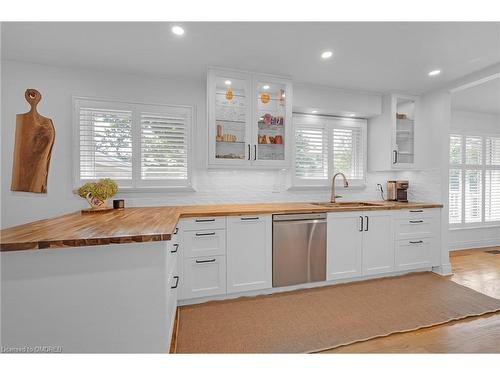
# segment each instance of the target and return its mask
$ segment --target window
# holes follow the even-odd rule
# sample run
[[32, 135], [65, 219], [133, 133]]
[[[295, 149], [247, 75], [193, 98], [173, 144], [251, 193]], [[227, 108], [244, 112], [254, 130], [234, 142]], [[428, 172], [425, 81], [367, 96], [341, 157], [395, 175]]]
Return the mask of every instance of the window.
[[294, 115], [295, 137], [295, 161], [294, 186], [328, 186], [333, 175], [338, 172], [343, 172], [352, 185], [364, 185], [366, 172], [366, 120], [306, 115]]
[[192, 108], [184, 106], [153, 105], [75, 98], [74, 102], [75, 114], [75, 161], [75, 187], [87, 181], [108, 177], [114, 179], [122, 189], [132, 189], [172, 187], [190, 187], [190, 133], [192, 114]]
[[449, 221], [452, 226], [460, 226], [489, 224], [500, 221], [500, 136], [459, 135], [453, 134], [450, 138], [449, 199]]

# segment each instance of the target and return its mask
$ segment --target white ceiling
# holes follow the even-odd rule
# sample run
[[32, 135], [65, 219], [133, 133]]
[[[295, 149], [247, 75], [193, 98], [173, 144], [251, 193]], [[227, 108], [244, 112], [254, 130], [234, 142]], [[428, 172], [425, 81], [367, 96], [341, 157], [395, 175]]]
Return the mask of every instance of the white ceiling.
[[[453, 23], [289, 23], [272, 22], [268, 23], [182, 23], [187, 33], [182, 37], [177, 37], [170, 32], [171, 23], [3, 23], [2, 36], [2, 58], [55, 65], [102, 69], [138, 74], [161, 76], [179, 76], [203, 79], [208, 64], [272, 73], [291, 75], [295, 81], [344, 88], [378, 92], [401, 91], [411, 93], [419, 93], [433, 89], [470, 73], [500, 62], [500, 23], [457, 22]], [[326, 49], [333, 49], [335, 53], [332, 59], [325, 61], [318, 56]], [[443, 74], [430, 78], [426, 73], [437, 68], [441, 69]]]
[[500, 79], [494, 79], [485, 83], [463, 90], [457, 92], [452, 95], [452, 108], [456, 110], [460, 110], [496, 114], [500, 115]]

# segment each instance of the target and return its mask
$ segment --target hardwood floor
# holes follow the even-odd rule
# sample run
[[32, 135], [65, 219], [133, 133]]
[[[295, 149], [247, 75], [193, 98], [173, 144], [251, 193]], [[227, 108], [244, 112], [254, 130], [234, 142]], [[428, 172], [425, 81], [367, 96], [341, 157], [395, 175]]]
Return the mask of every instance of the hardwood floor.
[[[322, 353], [500, 353], [500, 313], [495, 313], [476, 318], [469, 318], [429, 328], [426, 328], [411, 332], [396, 334], [349, 345], [321, 352]], [[449, 253], [454, 273], [449, 279], [485, 294], [500, 299], [500, 254], [491, 254], [484, 251], [489, 250], [500, 250], [500, 247], [456, 251]], [[175, 336], [171, 348], [171, 353], [175, 351]]]
[[[353, 344], [326, 351], [321, 353], [500, 353], [500, 313], [495, 313], [476, 318], [469, 318], [455, 322], [411, 332], [391, 335], [386, 337]], [[493, 297], [500, 299], [500, 254], [494, 254], [486, 253], [485, 250], [500, 250], [500, 247], [455, 251], [450, 253], [450, 259], [453, 267], [454, 275], [450, 276], [451, 280]]]

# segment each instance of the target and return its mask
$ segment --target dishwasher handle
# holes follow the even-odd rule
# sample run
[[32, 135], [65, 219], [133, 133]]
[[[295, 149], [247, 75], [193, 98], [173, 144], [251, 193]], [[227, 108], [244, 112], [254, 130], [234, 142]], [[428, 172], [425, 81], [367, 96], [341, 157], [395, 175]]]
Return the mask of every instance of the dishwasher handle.
[[273, 225], [288, 224], [299, 224], [303, 223], [312, 224], [325, 223], [327, 222], [326, 219], [305, 219], [301, 220], [294, 220], [278, 221], [274, 221]]

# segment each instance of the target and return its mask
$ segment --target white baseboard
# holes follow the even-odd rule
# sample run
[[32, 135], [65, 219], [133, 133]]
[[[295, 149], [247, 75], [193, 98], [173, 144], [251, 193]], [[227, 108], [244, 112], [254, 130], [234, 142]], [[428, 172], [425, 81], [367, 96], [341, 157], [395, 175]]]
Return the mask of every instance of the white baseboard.
[[500, 238], [489, 238], [491, 239], [486, 239], [466, 241], [462, 241], [450, 242], [449, 246], [449, 250], [459, 250], [475, 248], [489, 247], [496, 246], [500, 246]]
[[450, 263], [447, 264], [434, 267], [432, 267], [432, 272], [433, 272], [442, 276], [449, 276], [453, 274], [452, 267]]

